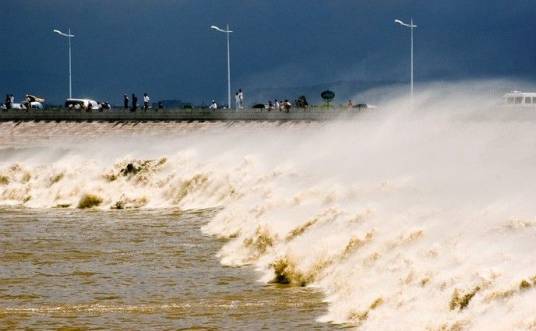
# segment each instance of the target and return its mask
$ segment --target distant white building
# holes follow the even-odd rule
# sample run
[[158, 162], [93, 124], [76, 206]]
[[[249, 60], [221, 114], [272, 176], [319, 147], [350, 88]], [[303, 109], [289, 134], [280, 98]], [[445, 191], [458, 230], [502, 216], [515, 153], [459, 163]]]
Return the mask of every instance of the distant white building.
[[504, 95], [504, 101], [506, 105], [518, 106], [529, 107], [536, 107], [536, 92], [526, 92], [514, 91]]

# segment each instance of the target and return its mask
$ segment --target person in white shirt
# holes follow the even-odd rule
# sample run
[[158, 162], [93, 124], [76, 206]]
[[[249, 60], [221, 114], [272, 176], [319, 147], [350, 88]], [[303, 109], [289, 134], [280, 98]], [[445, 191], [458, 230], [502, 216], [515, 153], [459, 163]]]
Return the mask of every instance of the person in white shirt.
[[143, 96], [144, 102], [144, 111], [146, 111], [150, 108], [149, 107], [150, 98], [147, 93], [144, 93], [144, 98]]
[[217, 110], [218, 107], [216, 102], [214, 101], [216, 100], [212, 100], [212, 102], [210, 106], [209, 105], [209, 109], [213, 110]]
[[242, 109], [244, 108], [244, 94], [242, 90], [240, 88], [238, 92], [239, 104], [239, 108]]
[[10, 95], [9, 96], [9, 108], [12, 108], [15, 100], [14, 99], [14, 95], [12, 94]]
[[240, 99], [239, 92], [236, 92], [235, 97], [235, 109], [238, 110], [240, 106]]

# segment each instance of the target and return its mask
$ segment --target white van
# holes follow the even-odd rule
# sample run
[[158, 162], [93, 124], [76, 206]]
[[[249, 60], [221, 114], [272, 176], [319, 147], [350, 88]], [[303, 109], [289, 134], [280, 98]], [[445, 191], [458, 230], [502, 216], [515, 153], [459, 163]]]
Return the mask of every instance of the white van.
[[524, 107], [536, 107], [536, 92], [526, 92], [514, 91], [504, 95], [504, 102], [507, 106]]
[[69, 110], [89, 110], [89, 109], [93, 110], [98, 111], [100, 107], [97, 101], [90, 99], [67, 99], [65, 103], [65, 108]]

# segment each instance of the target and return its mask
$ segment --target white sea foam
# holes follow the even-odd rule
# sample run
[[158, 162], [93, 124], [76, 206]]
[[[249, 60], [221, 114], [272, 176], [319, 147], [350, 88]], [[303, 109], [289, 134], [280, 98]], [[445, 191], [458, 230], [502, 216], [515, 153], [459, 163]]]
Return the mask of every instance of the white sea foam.
[[[325, 293], [330, 310], [318, 320], [355, 325], [364, 330], [428, 329], [433, 330], [483, 329], [489, 330], [532, 329], [536, 327], [534, 303], [536, 292], [536, 205], [531, 201], [536, 192], [536, 112], [497, 108], [487, 92], [495, 85], [471, 83], [457, 86], [434, 86], [417, 97], [414, 110], [407, 109], [400, 98], [384, 104], [380, 109], [363, 113], [355, 121], [323, 124], [224, 123], [202, 124], [155, 124], [154, 128], [112, 127], [107, 124], [79, 124], [66, 128], [65, 124], [0, 124], [5, 145], [0, 163], [0, 203], [42, 208], [58, 206], [76, 208], [85, 194], [102, 199], [97, 208], [200, 208], [222, 206], [223, 210], [202, 230], [208, 234], [230, 239], [218, 254], [223, 264], [236, 266], [253, 263], [262, 274], [261, 280], [320, 287]], [[55, 133], [39, 132], [43, 136], [35, 142], [21, 142], [39, 126]]]

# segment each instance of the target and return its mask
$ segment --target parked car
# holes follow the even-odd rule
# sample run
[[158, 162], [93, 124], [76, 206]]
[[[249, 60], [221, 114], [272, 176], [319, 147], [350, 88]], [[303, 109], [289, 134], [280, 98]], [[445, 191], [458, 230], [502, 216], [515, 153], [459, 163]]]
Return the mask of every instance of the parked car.
[[22, 103], [25, 108], [26, 108], [29, 103], [31, 109], [43, 109], [43, 104], [45, 101], [45, 99], [34, 95], [28, 94], [25, 97], [25, 101], [23, 102]]
[[508, 106], [519, 107], [536, 107], [536, 92], [530, 92], [512, 91], [512, 92], [505, 94], [503, 98], [504, 100], [504, 105]]
[[[27, 108], [26, 103], [21, 103], [12, 103], [10, 109], [17, 110], [26, 110]], [[31, 109], [37, 110], [41, 110], [44, 108], [42, 103], [40, 102], [31, 102], [30, 105], [31, 105]], [[7, 106], [4, 104], [3, 103], [0, 107], [0, 109], [5, 110], [7, 110]]]
[[90, 99], [74, 99], [70, 98], [72, 99], [67, 99], [65, 103], [65, 108], [69, 110], [99, 110], [99, 105], [97, 101]]

